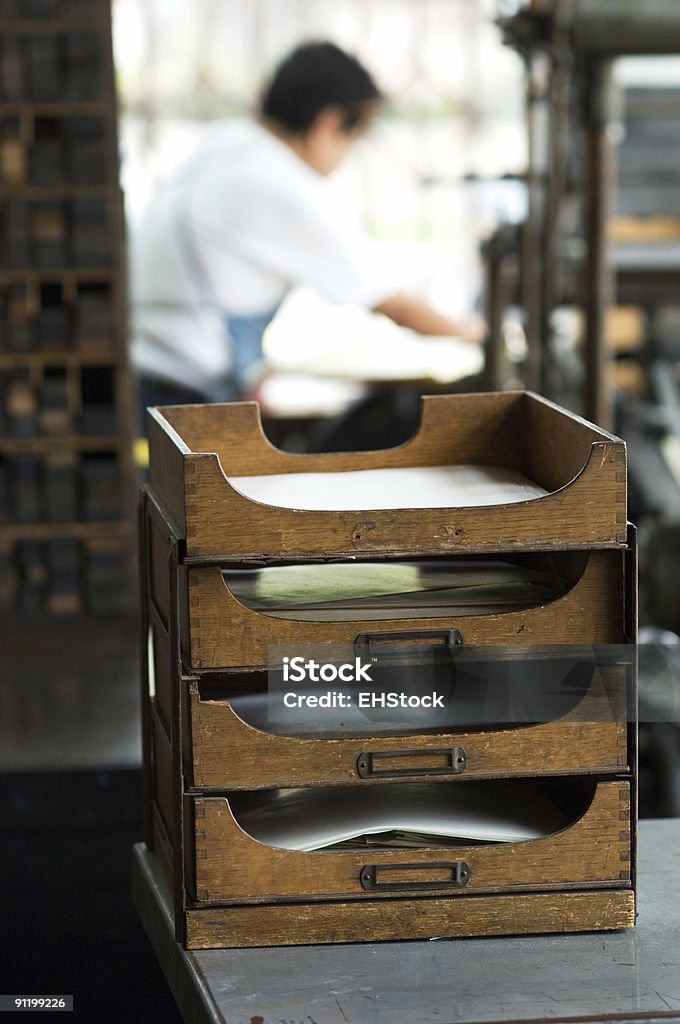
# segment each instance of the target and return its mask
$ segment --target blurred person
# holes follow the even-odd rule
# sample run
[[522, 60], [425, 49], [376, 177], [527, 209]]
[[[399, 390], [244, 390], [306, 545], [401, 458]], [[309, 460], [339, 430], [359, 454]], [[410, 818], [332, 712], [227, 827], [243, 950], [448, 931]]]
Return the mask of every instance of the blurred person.
[[324, 298], [338, 304], [353, 304], [379, 313], [423, 335], [454, 335], [479, 342], [481, 333], [478, 321], [454, 322], [418, 298], [396, 289], [369, 257], [367, 239], [344, 224], [331, 207], [322, 184], [367, 131], [383, 98], [370, 73], [353, 57], [328, 41], [301, 44], [283, 61], [264, 90], [256, 118], [246, 122], [218, 122], [206, 129], [195, 151], [158, 190], [131, 241], [131, 287], [133, 322], [132, 362], [139, 377], [141, 406], [229, 400], [250, 395], [262, 364], [262, 335], [291, 286], [309, 285]]

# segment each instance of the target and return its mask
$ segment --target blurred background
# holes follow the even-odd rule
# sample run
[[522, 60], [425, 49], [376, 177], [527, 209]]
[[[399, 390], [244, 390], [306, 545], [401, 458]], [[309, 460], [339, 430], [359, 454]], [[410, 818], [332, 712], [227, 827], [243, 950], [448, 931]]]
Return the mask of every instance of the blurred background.
[[386, 446], [407, 438], [417, 425], [420, 393], [531, 388], [625, 438], [629, 453], [629, 512], [640, 541], [641, 698], [640, 809], [643, 816], [680, 815], [679, 671], [675, 665], [680, 621], [680, 13], [676, 0], [533, 0], [112, 0], [0, 0], [0, 799], [8, 826], [2, 854], [6, 932], [13, 936], [2, 991], [73, 990], [98, 1021], [180, 1019], [129, 901], [129, 848], [141, 835], [141, 763], [138, 703], [135, 493], [145, 474], [145, 448], [135, 416], [136, 392], [128, 355], [127, 240], [157, 188], [214, 119], [248, 119], [259, 87], [284, 53], [302, 39], [331, 38], [369, 66], [388, 99], [375, 125], [331, 182], [334, 204], [363, 223], [389, 273], [449, 317], [476, 311], [486, 324], [482, 347], [424, 341], [359, 308], [332, 306], [309, 290], [292, 291], [266, 334], [268, 373], [259, 392], [266, 429], [274, 443], [297, 451]]

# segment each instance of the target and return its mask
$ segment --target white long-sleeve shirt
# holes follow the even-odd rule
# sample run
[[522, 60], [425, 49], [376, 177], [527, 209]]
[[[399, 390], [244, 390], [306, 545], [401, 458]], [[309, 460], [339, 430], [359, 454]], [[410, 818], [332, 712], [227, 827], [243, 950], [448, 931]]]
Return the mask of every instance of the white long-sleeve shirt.
[[132, 363], [139, 371], [201, 389], [209, 382], [228, 373], [230, 362], [227, 316], [261, 316], [276, 308], [292, 285], [309, 285], [330, 301], [374, 308], [395, 291], [371, 259], [370, 246], [359, 230], [345, 224], [330, 205], [323, 180], [283, 142], [256, 122], [218, 122], [206, 130], [196, 150], [158, 191], [131, 240], [130, 253], [133, 330]]

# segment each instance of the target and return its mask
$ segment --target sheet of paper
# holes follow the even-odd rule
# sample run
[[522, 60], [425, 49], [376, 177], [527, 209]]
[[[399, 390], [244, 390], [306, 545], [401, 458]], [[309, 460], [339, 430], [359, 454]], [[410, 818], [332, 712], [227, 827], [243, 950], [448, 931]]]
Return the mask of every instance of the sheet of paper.
[[[274, 735], [323, 738], [341, 738], [437, 732], [482, 727], [488, 729], [514, 725], [510, 702], [511, 696], [503, 686], [489, 688], [483, 679], [470, 677], [456, 680], [455, 687], [427, 685], [409, 687], [409, 693], [443, 693], [444, 706], [440, 708], [363, 708], [358, 705], [356, 692], [341, 686], [333, 686], [333, 692], [347, 698], [342, 702], [347, 706], [323, 707], [316, 706], [284, 707], [282, 698], [265, 694], [248, 694], [231, 698], [229, 702], [236, 714], [252, 727]], [[295, 687], [296, 696], [324, 692]], [[524, 712], [520, 719], [523, 724], [529, 712]], [[398, 690], [404, 689], [400, 682]]]
[[562, 828], [569, 822], [539, 784], [517, 781], [511, 788], [491, 782], [454, 785], [420, 783], [352, 788], [279, 790], [274, 793], [234, 794], [229, 798], [232, 809], [241, 827], [257, 840], [271, 846], [300, 851], [318, 850], [356, 837], [388, 833], [394, 830], [478, 841], [507, 843], [540, 838]]
[[225, 570], [223, 574], [226, 584], [237, 599], [248, 607], [272, 617], [317, 621], [441, 616], [448, 614], [468, 615], [501, 612], [517, 607], [530, 607], [553, 599], [564, 589], [561, 580], [555, 576], [503, 561], [488, 562], [467, 560], [440, 562], [439, 561], [329, 563], [275, 567], [252, 570]]
[[279, 370], [309, 373], [354, 381], [427, 380], [450, 383], [481, 372], [484, 365], [484, 348], [455, 337], [425, 337], [395, 324], [387, 318], [360, 308], [327, 302], [310, 289], [293, 289], [286, 298], [276, 317], [265, 334], [264, 345], [269, 365]]
[[486, 506], [520, 502], [545, 496], [548, 492], [518, 472], [500, 467], [468, 465], [450, 466], [387, 468], [329, 473], [296, 473], [259, 476], [236, 476], [228, 478], [231, 485], [252, 500], [272, 506], [305, 510], [337, 511], [346, 510], [378, 510], [408, 508], [453, 508]]

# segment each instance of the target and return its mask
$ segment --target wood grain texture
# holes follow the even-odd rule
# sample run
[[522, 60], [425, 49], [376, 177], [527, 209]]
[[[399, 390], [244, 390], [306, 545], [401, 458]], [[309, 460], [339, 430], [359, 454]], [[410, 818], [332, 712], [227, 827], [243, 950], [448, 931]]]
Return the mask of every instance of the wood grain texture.
[[186, 531], [185, 508], [185, 463], [189, 450], [182, 440], [158, 409], [148, 409], [146, 419], [149, 449], [149, 475], [150, 491], [157, 502], [166, 507], [177, 525], [182, 537]]
[[[189, 719], [187, 731], [192, 739], [185, 766], [188, 784], [201, 788], [236, 789], [357, 784], [366, 786], [376, 782], [396, 782], [426, 777], [428, 782], [470, 778], [536, 776], [564, 773], [621, 772], [628, 767], [625, 685], [625, 673], [622, 667], [607, 667], [594, 671], [591, 686], [578, 706], [558, 721], [529, 726], [483, 731], [442, 732], [437, 734], [330, 739], [283, 737], [259, 731], [239, 718], [227, 701], [201, 700], [196, 682], [189, 683]], [[419, 751], [411, 774], [401, 774], [396, 780], [382, 777], [362, 779], [357, 768], [358, 760], [368, 754], [382, 755], [384, 769], [389, 752]], [[442, 763], [442, 757], [427, 752], [462, 747], [468, 760], [464, 773], [457, 776], [428, 774], [428, 769]], [[393, 765], [405, 773], [406, 759], [397, 757]]]
[[165, 829], [168, 834], [172, 835], [175, 817], [174, 808], [172, 761], [172, 751], [170, 739], [158, 716], [152, 707], [150, 717], [151, 743], [151, 769], [153, 789], [153, 798], [161, 817]]
[[149, 517], [147, 521], [149, 562], [149, 580], [150, 596], [166, 628], [168, 627], [170, 612], [170, 558], [172, 543], [172, 539], [167, 530], [153, 518]]
[[332, 943], [393, 941], [397, 940], [539, 934], [613, 930], [633, 927], [635, 918], [635, 896], [628, 888], [618, 890], [558, 892], [475, 897], [402, 899], [376, 902], [299, 903], [273, 906], [225, 907], [187, 911], [186, 916], [186, 944], [188, 949], [231, 948]]
[[545, 643], [616, 644], [625, 642], [623, 599], [624, 595], [624, 570], [622, 552], [601, 550], [591, 552], [581, 578], [563, 597], [532, 609], [491, 615], [369, 621], [314, 622], [272, 618], [242, 605], [228, 589], [218, 566], [192, 568], [188, 573], [188, 629], [184, 628], [183, 649], [191, 669], [197, 671], [244, 668], [267, 668], [270, 645], [336, 644], [340, 655], [346, 645], [347, 657], [353, 657], [355, 636], [365, 632], [372, 634], [460, 629], [467, 644]]
[[195, 891], [187, 877], [188, 890], [197, 903], [259, 902], [286, 899], [381, 898], [380, 890], [364, 891], [359, 876], [365, 865], [429, 864], [440, 861], [464, 861], [470, 866], [470, 879], [464, 889], [448, 890], [450, 897], [524, 889], [538, 889], [630, 884], [631, 835], [629, 782], [598, 782], [590, 806], [574, 824], [557, 833], [538, 840], [487, 846], [451, 848], [434, 846], [426, 849], [299, 852], [266, 846], [254, 840], [238, 826], [226, 797], [196, 797], [194, 803]]
[[[171, 891], [174, 885], [173, 852], [171, 844], [166, 833], [158, 807], [154, 805], [152, 809], [152, 834], [153, 838], [152, 845], [153, 852], [159, 863]], [[175, 915], [180, 916], [183, 908], [179, 908]]]
[[[186, 530], [188, 561], [241, 557], [309, 557], [320, 554], [370, 557], [373, 553], [429, 554], [625, 545], [626, 501], [626, 456], [623, 442], [534, 395], [522, 393], [494, 393], [477, 395], [429, 396], [423, 400], [421, 429], [413, 439], [400, 447], [374, 452], [304, 455], [280, 452], [263, 435], [256, 404], [175, 407], [155, 416], [149, 438], [152, 487]], [[552, 492], [546, 497], [520, 503], [477, 508], [321, 512], [278, 508], [251, 501], [230, 485], [227, 476], [296, 472], [334, 472], [368, 468], [463, 464], [467, 463], [505, 466], [525, 472]], [[183, 500], [181, 521], [177, 510]]]

